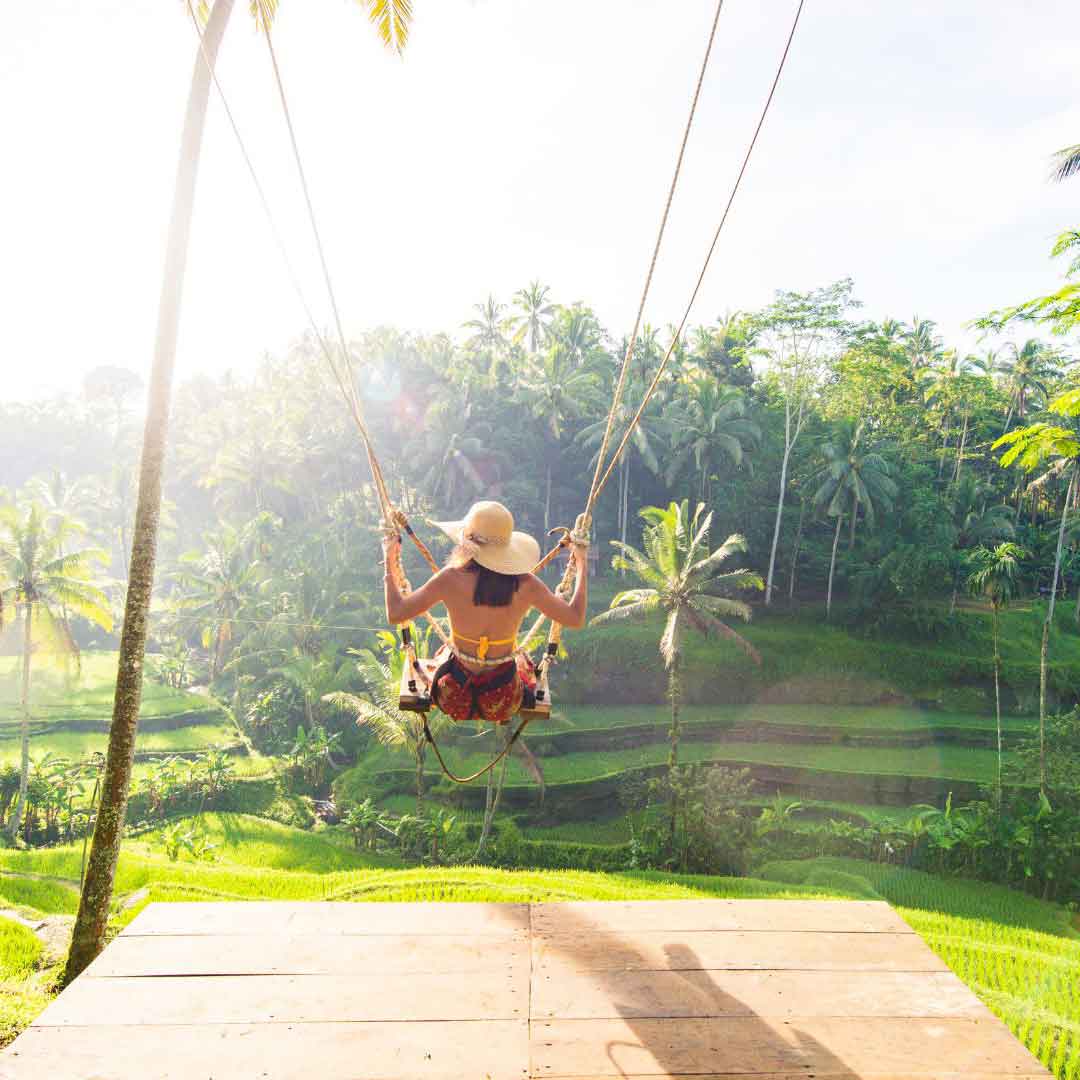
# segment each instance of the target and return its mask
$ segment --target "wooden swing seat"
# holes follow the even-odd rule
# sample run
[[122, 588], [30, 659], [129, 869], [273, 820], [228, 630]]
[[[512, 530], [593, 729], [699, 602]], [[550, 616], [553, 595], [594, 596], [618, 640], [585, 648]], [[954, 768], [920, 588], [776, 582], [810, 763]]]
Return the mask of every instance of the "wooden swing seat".
[[[428, 687], [441, 661], [430, 659], [417, 659], [415, 663], [421, 668], [422, 676], [412, 669], [408, 660], [404, 663], [399, 690], [399, 709], [410, 712], [427, 713], [433, 706]], [[534, 707], [520, 709], [517, 715], [531, 720], [548, 718], [551, 710], [551, 700], [547, 672], [548, 665], [544, 664], [540, 672], [536, 692], [536, 701]]]

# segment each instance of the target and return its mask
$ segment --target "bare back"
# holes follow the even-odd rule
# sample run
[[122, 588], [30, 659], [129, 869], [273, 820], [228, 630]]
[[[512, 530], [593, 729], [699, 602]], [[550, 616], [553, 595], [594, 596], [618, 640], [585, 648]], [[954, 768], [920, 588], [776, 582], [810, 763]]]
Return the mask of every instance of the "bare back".
[[567, 627], [575, 628], [584, 625], [587, 600], [585, 563], [582, 555], [578, 563], [579, 569], [573, 599], [568, 603], [554, 593], [534, 574], [519, 574], [519, 586], [507, 606], [477, 605], [474, 601], [476, 577], [473, 572], [450, 566], [439, 571], [414, 592], [403, 597], [389, 576], [386, 580], [387, 617], [394, 625], [406, 622], [442, 603], [447, 606], [458, 650], [467, 655], [475, 654], [477, 642], [486, 637], [489, 642], [486, 660], [512, 656], [515, 650], [515, 639], [521, 624], [530, 608], [535, 608], [547, 617]]

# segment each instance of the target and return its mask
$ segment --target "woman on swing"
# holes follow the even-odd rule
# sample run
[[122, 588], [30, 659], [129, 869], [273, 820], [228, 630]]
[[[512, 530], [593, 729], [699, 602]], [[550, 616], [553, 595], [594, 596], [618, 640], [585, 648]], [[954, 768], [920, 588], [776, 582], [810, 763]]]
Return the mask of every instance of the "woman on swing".
[[536, 539], [515, 530], [511, 511], [495, 501], [476, 502], [462, 521], [432, 522], [456, 543], [446, 565], [413, 593], [403, 596], [390, 570], [400, 555], [400, 535], [383, 538], [386, 616], [393, 625], [409, 622], [441, 602], [446, 605], [450, 619], [452, 647], [443, 646], [435, 657], [441, 662], [432, 679], [431, 700], [453, 720], [482, 719], [499, 724], [506, 723], [535, 694], [536, 671], [527, 654], [515, 650], [520, 624], [531, 608], [569, 628], [584, 626], [587, 601], [587, 541], [574, 537], [571, 549], [577, 568], [575, 592], [569, 604], [554, 593], [531, 571], [542, 555]]

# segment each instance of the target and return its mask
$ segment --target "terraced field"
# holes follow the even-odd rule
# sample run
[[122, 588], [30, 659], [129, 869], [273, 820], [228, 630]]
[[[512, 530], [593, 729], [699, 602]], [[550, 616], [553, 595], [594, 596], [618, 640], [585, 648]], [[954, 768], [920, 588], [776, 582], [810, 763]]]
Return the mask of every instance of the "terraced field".
[[[783, 794], [837, 806], [880, 807], [901, 812], [915, 803], [943, 801], [951, 790], [957, 798], [972, 798], [997, 775], [994, 718], [893, 707], [755, 706], [690, 707], [685, 710], [680, 760], [686, 764], [710, 762], [750, 769], [762, 795]], [[545, 772], [545, 816], [574, 821], [611, 817], [616, 811], [619, 787], [624, 777], [657, 775], [666, 767], [670, 718], [664, 707], [564, 706], [550, 723], [529, 729], [526, 740]], [[413, 790], [411, 763], [400, 750], [373, 745], [358, 764], [336, 783], [341, 801]], [[471, 728], [445, 734], [442, 739], [450, 766], [460, 772], [478, 768], [491, 756], [493, 740]], [[521, 811], [537, 806], [537, 789], [522, 764], [515, 758], [508, 768], [504, 798], [507, 811]], [[482, 787], [454, 791], [455, 806], [479, 808], [485, 795]], [[1009, 717], [1006, 746], [1034, 729], [1031, 718]], [[435, 761], [429, 761], [429, 784], [438, 784], [440, 778]]]
[[[49, 754], [71, 761], [84, 760], [96, 751], [105, 751], [111, 719], [116, 653], [83, 653], [79, 671], [45, 670], [34, 675], [31, 703], [31, 757], [37, 761]], [[216, 703], [203, 695], [178, 691], [146, 679], [144, 686], [136, 754], [135, 777], [139, 778], [151, 768], [154, 759], [174, 754], [189, 757], [219, 747], [235, 752], [234, 766], [239, 775], [259, 775], [268, 771], [268, 761], [249, 754], [235, 727]], [[19, 762], [21, 723], [17, 664], [14, 657], [0, 657], [0, 765]]]

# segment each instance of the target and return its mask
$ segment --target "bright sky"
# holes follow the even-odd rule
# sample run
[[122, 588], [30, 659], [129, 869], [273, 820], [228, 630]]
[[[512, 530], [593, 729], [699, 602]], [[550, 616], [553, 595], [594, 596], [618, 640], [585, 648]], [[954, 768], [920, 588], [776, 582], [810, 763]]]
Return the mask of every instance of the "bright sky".
[[[348, 332], [387, 323], [418, 330], [456, 330], [489, 291], [502, 300], [536, 276], [562, 301], [586, 300], [613, 334], [626, 331], [634, 310], [714, 5], [708, 0], [415, 0], [414, 36], [403, 60], [384, 54], [363, 13], [345, 0], [283, 0], [275, 40]], [[1048, 184], [1048, 156], [1080, 138], [1080, 6], [1073, 0], [907, 0], [808, 0], [788, 67], [693, 322], [766, 303], [776, 288], [807, 289], [850, 274], [870, 316], [933, 317], [949, 341], [974, 344], [961, 325], [979, 313], [1050, 288], [1060, 279], [1046, 252], [1057, 231], [1077, 223], [1080, 183]], [[6, 161], [0, 172], [0, 319], [6, 356], [1, 394], [6, 400], [79, 385], [84, 371], [106, 362], [148, 373], [179, 134], [196, 43], [181, 0], [35, 0], [10, 13], [0, 40], [0, 119]], [[281, 350], [305, 326], [218, 100], [212, 98], [183, 311], [178, 373], [250, 367], [265, 350]], [[757, 116], [793, 15], [796, 0], [728, 0], [648, 316], [659, 325], [677, 319]], [[265, 51], [239, 0], [218, 64], [220, 76], [320, 320], [329, 319]]]

